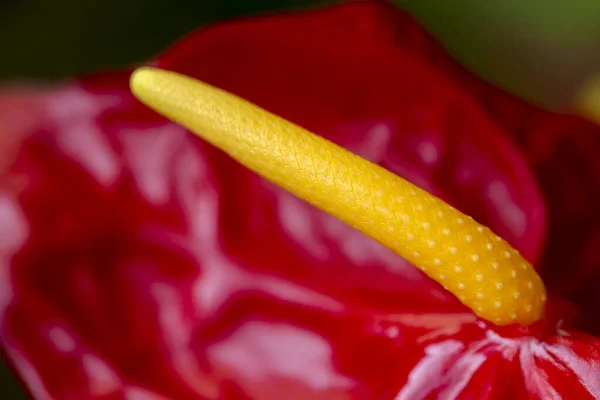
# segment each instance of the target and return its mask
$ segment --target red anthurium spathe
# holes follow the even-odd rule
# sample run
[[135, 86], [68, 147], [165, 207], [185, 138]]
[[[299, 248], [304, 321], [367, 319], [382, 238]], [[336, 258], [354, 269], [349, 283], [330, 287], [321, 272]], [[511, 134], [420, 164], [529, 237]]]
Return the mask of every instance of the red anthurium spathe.
[[141, 105], [129, 92], [129, 71], [94, 75], [47, 90], [9, 90], [0, 95], [0, 293], [2, 349], [35, 399], [320, 399], [587, 399], [600, 398], [600, 324], [598, 314], [600, 277], [598, 216], [600, 129], [578, 118], [548, 113], [520, 101], [464, 72], [412, 19], [384, 2], [354, 2], [322, 10], [242, 20], [199, 30], [157, 58], [153, 65], [190, 75], [247, 99], [382, 166], [449, 202], [505, 238], [540, 270], [550, 294], [546, 318], [535, 325], [498, 327], [478, 318], [451, 294], [385, 247], [245, 169], [227, 155]]

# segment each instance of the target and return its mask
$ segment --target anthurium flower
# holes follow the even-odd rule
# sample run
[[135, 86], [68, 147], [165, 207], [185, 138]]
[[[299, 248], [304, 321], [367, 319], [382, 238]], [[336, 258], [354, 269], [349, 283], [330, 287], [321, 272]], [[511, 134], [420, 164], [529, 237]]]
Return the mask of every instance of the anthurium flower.
[[[11, 89], [0, 94], [0, 246], [2, 345], [8, 360], [35, 399], [369, 399], [486, 398], [490, 399], [549, 398], [582, 399], [600, 398], [600, 322], [597, 314], [600, 282], [598, 200], [600, 128], [579, 118], [543, 111], [477, 79], [454, 62], [433, 39], [406, 14], [380, 1], [349, 3], [317, 11], [250, 18], [201, 29], [157, 57], [152, 66], [190, 76], [245, 99], [342, 147], [431, 193], [503, 238], [538, 270], [549, 295], [544, 317], [533, 324], [500, 325], [479, 317], [456, 296], [393, 251], [236, 162], [230, 155], [149, 109], [129, 92], [130, 71], [95, 74], [53, 88]], [[488, 281], [491, 291], [506, 289]]]

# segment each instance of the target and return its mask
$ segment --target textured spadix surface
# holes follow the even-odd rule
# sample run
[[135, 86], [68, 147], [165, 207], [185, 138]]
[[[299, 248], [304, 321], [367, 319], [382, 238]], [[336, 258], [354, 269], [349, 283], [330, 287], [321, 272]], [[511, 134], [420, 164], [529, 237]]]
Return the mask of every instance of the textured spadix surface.
[[541, 280], [530, 264], [498, 236], [434, 196], [384, 169], [342, 148], [240, 98], [186, 76], [153, 68], [142, 68], [133, 73], [131, 84], [133, 92], [145, 103], [167, 117], [180, 123], [201, 137], [225, 151], [246, 166], [287, 190], [372, 237], [408, 260], [450, 291], [480, 316], [498, 324], [520, 323], [529, 324], [542, 317], [546, 300], [546, 293]]

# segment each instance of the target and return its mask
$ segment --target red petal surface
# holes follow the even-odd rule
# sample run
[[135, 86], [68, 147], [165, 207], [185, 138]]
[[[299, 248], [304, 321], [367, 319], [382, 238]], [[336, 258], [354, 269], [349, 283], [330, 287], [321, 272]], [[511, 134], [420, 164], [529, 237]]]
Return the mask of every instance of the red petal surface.
[[[128, 72], [93, 76], [34, 95], [9, 93], [0, 98], [1, 143], [9, 143], [5, 166], [0, 167], [0, 294], [2, 346], [35, 399], [251, 399], [263, 400], [424, 399], [600, 398], [600, 340], [577, 331], [577, 326], [593, 317], [592, 308], [552, 298], [547, 320], [530, 328], [488, 326], [406, 262], [378, 244], [252, 174], [209, 145], [144, 108], [128, 94]], [[592, 210], [598, 183], [598, 130], [585, 122], [536, 110], [467, 75], [409, 17], [381, 2], [358, 2], [314, 12], [238, 21], [201, 30], [163, 54], [156, 64], [196, 77], [247, 98], [374, 161], [438, 195], [497, 231], [544, 271], [557, 293], [578, 301], [595, 299], [584, 287], [598, 282], [598, 251], [581, 251], [599, 240]]]

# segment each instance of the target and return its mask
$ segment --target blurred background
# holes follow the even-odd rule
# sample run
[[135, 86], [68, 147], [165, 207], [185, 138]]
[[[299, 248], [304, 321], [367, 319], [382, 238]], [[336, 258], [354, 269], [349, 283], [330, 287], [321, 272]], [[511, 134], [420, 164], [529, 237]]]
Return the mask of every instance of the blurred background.
[[[305, 9], [339, 1], [324, 0], [0, 0], [0, 47], [2, 54], [0, 65], [0, 82], [17, 79], [53, 79], [107, 67], [115, 67], [147, 59], [181, 36], [198, 26], [233, 17], [289, 9]], [[600, 73], [600, 0], [512, 0], [492, 1], [470, 0], [389, 0], [408, 10], [436, 34], [461, 61], [488, 79], [543, 105], [562, 106], [568, 104], [584, 79], [595, 73]]]
[[[14, 81], [51, 81], [105, 68], [114, 68], [148, 59], [177, 39], [199, 26], [234, 17], [283, 10], [309, 9], [337, 2], [329, 0], [0, 0], [0, 85]], [[445, 44], [452, 53], [468, 67], [484, 77], [530, 100], [547, 107], [567, 107], [584, 82], [600, 71], [600, 0], [513, 0], [492, 1], [476, 0], [393, 0], [397, 5], [409, 11]], [[7, 369], [0, 366], [0, 393], [2, 398], [16, 400], [25, 398]]]

